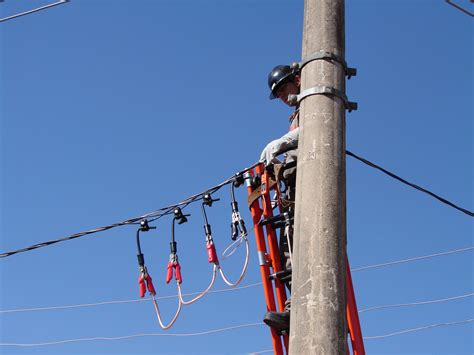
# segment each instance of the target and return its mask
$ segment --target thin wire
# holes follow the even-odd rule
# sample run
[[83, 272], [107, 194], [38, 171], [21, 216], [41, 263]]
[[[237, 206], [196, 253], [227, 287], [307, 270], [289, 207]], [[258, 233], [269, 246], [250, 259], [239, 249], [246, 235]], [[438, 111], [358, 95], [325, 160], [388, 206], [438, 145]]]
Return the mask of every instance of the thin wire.
[[[140, 302], [151, 300], [151, 298], [145, 298], [147, 299], [142, 299], [119, 301], [109, 301], [85, 304], [45, 307], [29, 308], [5, 310], [0, 310], [0, 314], [20, 312], [52, 310], [86, 307], [90, 307], [103, 305]], [[376, 268], [394, 265], [402, 263], [407, 263], [419, 260], [438, 257], [456, 253], [458, 253], [474, 249], [474, 246], [460, 249], [423, 256], [406, 259], [385, 263], [356, 268], [351, 269], [351, 272], [356, 272]], [[252, 284], [228, 289], [224, 289], [209, 291], [209, 293], [218, 293], [244, 289], [261, 285], [262, 282]], [[170, 296], [164, 296], [158, 297], [155, 299], [169, 299], [177, 297], [177, 295], [172, 295]], [[183, 294], [183, 296], [191, 296], [199, 294], [201, 292], [195, 292]]]
[[233, 282], [230, 281], [226, 276], [222, 269], [221, 265], [218, 265], [218, 270], [224, 282], [229, 286], [233, 288], [239, 285], [240, 283], [243, 279], [246, 273], [248, 267], [250, 250], [248, 239], [246, 236], [241, 237], [244, 239], [246, 248], [246, 254], [244, 264], [240, 275], [237, 281]]
[[202, 196], [206, 193], [212, 193], [216, 192], [224, 186], [232, 182], [235, 178], [235, 176], [253, 168], [261, 163], [256, 163], [217, 185], [203, 192], [191, 196], [179, 203], [163, 207], [157, 210], [138, 217], [134, 217], [127, 220], [109, 225], [78, 233], [65, 237], [36, 244], [20, 249], [8, 252], [0, 253], [0, 258], [4, 258], [13, 255], [47, 246], [61, 242], [79, 238], [88, 235], [104, 231], [121, 226], [132, 224], [137, 224], [140, 220], [152, 218], [149, 222], [154, 221], [164, 216], [171, 214], [176, 207], [180, 207], [183, 208], [196, 201], [202, 199]]
[[394, 265], [399, 264], [411, 262], [419, 260], [448, 255], [451, 254], [458, 253], [466, 251], [473, 250], [474, 248], [473, 246], [469, 247], [450, 251], [428, 255], [416, 257], [390, 262], [379, 264], [362, 267], [351, 269], [351, 272], [356, 272], [371, 269]]
[[434, 324], [422, 327], [415, 328], [404, 330], [397, 332], [383, 335], [375, 336], [364, 336], [363, 339], [366, 340], [381, 339], [404, 334], [419, 331], [437, 327], [455, 325], [469, 323], [474, 321], [474, 319], [468, 319], [466, 320], [453, 322], [443, 323]]
[[[106, 305], [121, 304], [135, 303], [140, 302], [150, 301], [152, 298], [144, 298], [142, 299], [126, 300], [112, 301], [108, 301], [93, 303], [71, 305], [59, 306], [44, 307], [30, 308], [25, 308], [6, 310], [0, 310], [0, 314], [41, 311], [58, 310], [78, 308], [91, 307]], [[214, 290], [209, 291], [208, 294], [215, 293], [219, 293], [232, 291], [245, 289], [258, 286], [262, 284], [262, 282], [256, 283], [238, 287]], [[156, 297], [157, 300], [168, 299], [172, 299], [178, 297], [178, 295], [172, 295], [168, 296], [164, 296]], [[182, 296], [191, 296], [200, 294], [201, 292], [184, 293]]]
[[225, 259], [226, 259], [234, 254], [238, 249], [241, 245], [243, 243], [244, 239], [243, 237], [238, 237], [238, 238], [225, 248], [225, 249], [221, 254], [222, 258]]
[[409, 182], [404, 179], [373, 163], [347, 150], [346, 149], [346, 154], [366, 164], [367, 165], [379, 170], [393, 178], [407, 185], [427, 194], [444, 203], [474, 218], [474, 212], [468, 210], [458, 206], [451, 202], [439, 196], [434, 193], [415, 184]]
[[[465, 9], [449, 0], [446, 0], [446, 2], [459, 10], [472, 17], [474, 17], [474, 14]], [[472, 3], [472, 0], [471, 1]]]
[[70, 0], [60, 0], [58, 2], [43, 6], [38, 8], [14, 15], [0, 19], [0, 22], [2, 22], [16, 18], [22, 16], [30, 14], [36, 12], [55, 6], [67, 3]]
[[[47, 307], [25, 308], [6, 310], [0, 310], [0, 314], [4, 314], [25, 312], [46, 311], [80, 308], [92, 307], [105, 305], [126, 304], [150, 301], [152, 298], [145, 298], [141, 299], [112, 301], [106, 301], [94, 303]], [[359, 310], [359, 313], [363, 313], [388, 308], [403, 307], [423, 305], [446, 302], [470, 297], [474, 296], [474, 293], [468, 294], [441, 299], [426, 301], [409, 303], [378, 306]], [[257, 283], [251, 284], [234, 288], [230, 288], [210, 291], [207, 293], [219, 293], [245, 289], [262, 285], [262, 281]], [[177, 295], [172, 295], [157, 297], [156, 300], [171, 299], [178, 297]], [[182, 294], [182, 296], [191, 296], [200, 294], [202, 292], [194, 292], [190, 293]]]
[[[94, 341], [100, 340], [109, 341], [128, 339], [134, 338], [155, 336], [162, 337], [186, 337], [201, 336], [239, 329], [260, 326], [265, 324], [261, 322], [256, 323], [252, 323], [228, 327], [193, 333], [145, 333], [115, 337], [94, 337], [86, 338], [68, 339], [59, 341], [38, 343], [0, 343], [0, 346], [32, 347], [46, 346], [77, 342]], [[404, 334], [428, 329], [443, 326], [448, 326], [471, 323], [474, 319], [461, 320], [463, 321], [434, 324], [422, 327], [414, 328], [388, 334], [376, 336], [368, 336], [364, 337], [364, 340], [369, 340], [380, 339]]]
[[[103, 305], [114, 304], [128, 303], [141, 302], [151, 300], [151, 298], [145, 298], [147, 299], [142, 299], [119, 301], [108, 301], [95, 303], [83, 304], [60, 306], [29, 308], [5, 310], [0, 310], [0, 314], [20, 312], [67, 309], [72, 308], [90, 307]], [[375, 268], [394, 265], [402, 263], [407, 263], [419, 260], [438, 257], [474, 249], [474, 247], [469, 247], [465, 248], [423, 256], [386, 263], [367, 266], [359, 268], [351, 269], [352, 272], [362, 271]], [[262, 282], [252, 284], [228, 289], [224, 289], [209, 291], [209, 293], [218, 293], [244, 289], [261, 285]], [[169, 299], [177, 297], [177, 295], [172, 295], [170, 296], [164, 296], [158, 297], [155, 299]], [[199, 294], [201, 292], [195, 292], [191, 293], [183, 294], [183, 296], [191, 296]]]
[[288, 245], [288, 249], [290, 262], [292, 269], [293, 267], [293, 262], [292, 251], [292, 247], [290, 237], [290, 228], [292, 228], [288, 225], [286, 226], [284, 231]]
[[438, 303], [447, 302], [474, 296], [474, 293], [469, 293], [471, 294], [467, 294], [459, 296], [450, 297], [448, 298], [425, 301], [409, 303], [395, 304], [389, 305], [385, 305], [373, 307], [361, 310], [357, 313], [363, 313], [382, 309], [391, 308], [405, 307], [412, 306], [424, 305]]
[[194, 298], [188, 301], [184, 301], [182, 292], [181, 288], [181, 286], [178, 282], [178, 295], [180, 302], [184, 305], [189, 305], [195, 302], [205, 296], [210, 291], [213, 286], [216, 279], [217, 271], [218, 267], [214, 264], [212, 272], [212, 277], [210, 282], [206, 289], [205, 289], [201, 292]]
[[124, 336], [112, 337], [93, 337], [85, 338], [69, 339], [57, 341], [38, 343], [0, 343], [0, 346], [32, 347], [36, 347], [43, 346], [63, 344], [68, 343], [90, 341], [95, 341], [99, 340], [110, 341], [144, 337], [158, 336], [159, 337], [190, 337], [201, 336], [223, 332], [228, 331], [239, 329], [252, 327], [264, 325], [261, 321], [257, 323], [251, 323], [240, 325], [221, 328], [206, 331], [190, 333], [144, 333]]

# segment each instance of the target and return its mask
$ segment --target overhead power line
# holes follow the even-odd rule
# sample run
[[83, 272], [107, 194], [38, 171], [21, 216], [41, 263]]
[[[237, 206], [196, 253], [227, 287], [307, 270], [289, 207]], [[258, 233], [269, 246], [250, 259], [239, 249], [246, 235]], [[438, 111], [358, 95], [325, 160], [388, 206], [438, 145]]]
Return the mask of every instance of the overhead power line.
[[[0, 253], [0, 259], [5, 257], [24, 252], [29, 251], [61, 242], [79, 238], [88, 235], [104, 231], [121, 226], [132, 224], [137, 224], [141, 219], [150, 218], [150, 222], [154, 221], [166, 215], [171, 214], [176, 207], [181, 207], [183, 208], [196, 201], [201, 199], [205, 193], [214, 193], [224, 186], [230, 183], [235, 179], [235, 174], [234, 176], [213, 187], [212, 187], [201, 193], [191, 196], [179, 203], [167, 206], [141, 216], [128, 219], [124, 221], [112, 224], [94, 229], [74, 234], [69, 236], [32, 245], [28, 247], [8, 252]], [[347, 150], [346, 149], [346, 154], [370, 166], [383, 172], [393, 178], [407, 185], [425, 193], [450, 206], [470, 216], [474, 217], [474, 213], [466, 209], [462, 208], [424, 188], [409, 182], [379, 166]], [[236, 174], [240, 174], [257, 166], [260, 163], [256, 163], [251, 166], [243, 170]]]
[[419, 331], [438, 327], [457, 325], [470, 323], [474, 321], [474, 319], [468, 319], [466, 320], [451, 322], [434, 324], [426, 326], [415, 328], [400, 331], [388, 334], [376, 336], [363, 336], [364, 340], [369, 340], [386, 338], [395, 336]]
[[23, 16], [36, 12], [43, 10], [59, 5], [69, 2], [69, 0], [60, 0], [60, 1], [31, 10], [0, 19], [0, 22], [4, 22], [8, 20], [10, 20]]
[[387, 305], [378, 306], [364, 309], [359, 311], [358, 313], [363, 313], [384, 309], [391, 308], [395, 308], [415, 306], [433, 304], [447, 302], [466, 298], [474, 296], [474, 293], [470, 293], [468, 294], [440, 299], [425, 301], [408, 303], [404, 303]]
[[[79, 338], [37, 343], [0, 343], [0, 346], [5, 347], [38, 347], [71, 343], [97, 341], [110, 341], [121, 340], [145, 337], [192, 337], [209, 335], [229, 331], [260, 326], [265, 324], [261, 322], [257, 322], [255, 323], [251, 323], [234, 326], [226, 327], [205, 331], [189, 333], [143, 333], [123, 336], [111, 337], [97, 337]], [[398, 332], [375, 336], [368, 336], [364, 337], [364, 340], [370, 340], [381, 339], [418, 331], [439, 327], [449, 326], [472, 323], [474, 319], [468, 319], [460, 321], [434, 324], [426, 326], [398, 331]], [[265, 351], [255, 352], [258, 353], [263, 353], [267, 351]]]
[[[141, 298], [139, 299], [127, 300], [105, 301], [93, 303], [81, 304], [70, 305], [56, 306], [28, 308], [15, 309], [5, 310], [0, 310], [0, 314], [4, 314], [26, 312], [44, 311], [59, 310], [79, 308], [93, 307], [105, 305], [124, 304], [144, 302], [153, 300], [150, 298]], [[215, 290], [208, 291], [209, 294], [227, 292], [246, 289], [258, 286], [262, 284], [262, 282], [231, 288]], [[170, 299], [177, 298], [179, 295], [171, 295], [167, 296], [155, 297], [156, 300]], [[188, 293], [181, 295], [186, 297], [200, 294], [202, 292], [197, 292]]]
[[464, 248], [450, 251], [439, 253], [428, 255], [415, 257], [401, 260], [378, 264], [362, 267], [351, 269], [351, 272], [356, 272], [371, 269], [379, 268], [388, 266], [392, 266], [398, 264], [407, 263], [419, 260], [437, 257], [468, 251], [474, 249], [474, 246]]
[[[472, 17], [474, 17], [474, 13], [471, 12], [456, 4], [451, 0], [446, 0], [447, 3], [452, 6], [466, 14]], [[473, 1], [474, 0], [471, 0], [471, 4]]]
[[256, 323], [252, 323], [240, 325], [221, 328], [205, 331], [190, 333], [145, 333], [122, 336], [112, 337], [93, 337], [85, 338], [69, 339], [57, 341], [38, 343], [31, 343], [27, 344], [23, 343], [0, 343], [0, 346], [29, 347], [36, 347], [52, 345], [57, 345], [62, 344], [79, 342], [96, 341], [102, 340], [103, 341], [109, 341], [120, 340], [144, 337], [192, 337], [201, 336], [219, 333], [234, 330], [264, 325], [264, 322], [258, 322]]
[[142, 220], [148, 218], [150, 223], [162, 217], [173, 213], [173, 210], [177, 207], [183, 208], [194, 202], [202, 199], [203, 195], [207, 193], [212, 194], [216, 192], [224, 186], [233, 182], [236, 176], [237, 175], [251, 169], [260, 163], [256, 163], [242, 171], [237, 173], [230, 178], [213, 187], [209, 188], [203, 192], [193, 195], [178, 203], [163, 207], [153, 212], [148, 213], [141, 216], [131, 218], [124, 221], [82, 232], [77, 233], [64, 237], [36, 244], [23, 248], [12, 251], [1, 253], [0, 258], [3, 258], [20, 253], [33, 250], [65, 241], [71, 240], [115, 228], [121, 226], [133, 224], [137, 224]]
[[[86, 307], [91, 307], [104, 305], [119, 304], [133, 303], [146, 301], [151, 299], [136, 299], [134, 300], [127, 300], [105, 301], [93, 303], [58, 306], [27, 308], [4, 310], [0, 310], [0, 314], [13, 313], [20, 312], [56, 310]], [[474, 246], [443, 252], [428, 255], [420, 256], [378, 264], [351, 269], [351, 272], [355, 272], [396, 265], [404, 263], [408, 263], [420, 260], [444, 256], [457, 253], [473, 250]], [[262, 284], [262, 282], [234, 288], [209, 291], [209, 293], [215, 293], [226, 292], [243, 289], [254, 287]], [[170, 296], [163, 296], [156, 299], [168, 299], [177, 297], [177, 295], [172, 295]], [[382, 306], [374, 307], [374, 309], [393, 307], [397, 305], [389, 305], [387, 306]], [[469, 297], [472, 293], [468, 295], [458, 296], [452, 298], [453, 300], [457, 298]], [[198, 294], [201, 292], [195, 292], [184, 295], [189, 296]], [[426, 301], [431, 303], [440, 302], [444, 300], [435, 300], [433, 301]], [[368, 310], [360, 311], [360, 313], [370, 311]]]
[[428, 190], [408, 181], [385, 169], [347, 150], [346, 149], [346, 154], [360, 161], [369, 166], [379, 170], [393, 178], [407, 185], [427, 194], [433, 197], [441, 202], [450, 206], [474, 218], [474, 212], [458, 206], [444, 198]]
[[[27, 312], [52, 311], [70, 309], [85, 308], [109, 305], [127, 304], [147, 302], [153, 300], [150, 298], [139, 298], [141, 299], [126, 300], [106, 301], [91, 303], [57, 306], [20, 308], [14, 309], [0, 310], [0, 314], [22, 313]], [[445, 298], [418, 302], [394, 304], [377, 306], [364, 309], [359, 311], [359, 313], [364, 313], [382, 309], [415, 306], [449, 302], [474, 296], [474, 292], [462, 295]], [[246, 289], [262, 285], [262, 282], [234, 288], [224, 289], [209, 291], [209, 293], [220, 293]], [[171, 295], [158, 297], [155, 300], [173, 299], [178, 297], [178, 295]], [[181, 296], [191, 296], [199, 294], [201, 292], [194, 292], [190, 293], [184, 294]]]

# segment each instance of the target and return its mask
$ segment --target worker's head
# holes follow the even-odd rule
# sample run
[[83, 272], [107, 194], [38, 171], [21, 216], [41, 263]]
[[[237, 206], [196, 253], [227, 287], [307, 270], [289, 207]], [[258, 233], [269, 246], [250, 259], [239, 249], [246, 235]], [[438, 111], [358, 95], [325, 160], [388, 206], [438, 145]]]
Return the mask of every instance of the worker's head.
[[269, 73], [268, 78], [268, 84], [271, 91], [270, 99], [278, 98], [287, 105], [292, 106], [288, 101], [288, 96], [298, 94], [300, 89], [300, 77], [299, 73], [294, 71], [290, 66], [286, 65], [278, 65]]

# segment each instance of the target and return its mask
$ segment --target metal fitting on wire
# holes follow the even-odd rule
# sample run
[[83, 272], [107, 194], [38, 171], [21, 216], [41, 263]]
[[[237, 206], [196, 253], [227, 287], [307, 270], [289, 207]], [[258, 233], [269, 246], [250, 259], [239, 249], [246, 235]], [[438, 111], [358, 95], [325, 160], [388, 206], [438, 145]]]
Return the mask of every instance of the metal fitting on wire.
[[177, 220], [179, 225], [187, 222], [187, 217], [191, 214], [184, 215], [179, 207], [174, 208], [174, 216], [172, 222], [172, 226], [170, 248], [170, 254], [169, 261], [167, 265], [166, 284], [170, 282], [172, 278], [174, 273], [177, 284], [181, 284], [182, 282], [181, 268], [179, 262], [177, 252], [177, 244], [175, 240], [175, 223]]
[[187, 217], [192, 216], [189, 214], [183, 214], [181, 208], [177, 207], [176, 207], [173, 212], [174, 214], [174, 220], [175, 220], [179, 223], [177, 224], [182, 224], [188, 222]]
[[156, 227], [150, 227], [146, 219], [140, 222], [140, 227], [137, 229], [136, 238], [138, 252], [137, 256], [139, 267], [139, 278], [138, 278], [140, 297], [143, 298], [146, 292], [147, 288], [150, 294], [154, 296], [157, 295], [153, 284], [152, 279], [145, 265], [145, 260], [144, 255], [141, 250], [140, 237], [140, 232], [144, 232], [148, 231], [152, 229], [156, 229]]
[[210, 193], [203, 194], [203, 201], [201, 205], [201, 209], [204, 221], [204, 229], [206, 240], [206, 249], [209, 263], [213, 263], [217, 265], [219, 264], [217, 254], [212, 236], [211, 224], [209, 224], [205, 207], [206, 206], [212, 207], [213, 202], [221, 201], [218, 199], [213, 199]]
[[[231, 207], [232, 211], [231, 232], [231, 239], [236, 240], [240, 233], [240, 238], [244, 238], [247, 236], [247, 232], [244, 220], [243, 220], [239, 211], [238, 204], [235, 197], [235, 187], [233, 183], [231, 186]], [[243, 176], [242, 179], [243, 181]]]

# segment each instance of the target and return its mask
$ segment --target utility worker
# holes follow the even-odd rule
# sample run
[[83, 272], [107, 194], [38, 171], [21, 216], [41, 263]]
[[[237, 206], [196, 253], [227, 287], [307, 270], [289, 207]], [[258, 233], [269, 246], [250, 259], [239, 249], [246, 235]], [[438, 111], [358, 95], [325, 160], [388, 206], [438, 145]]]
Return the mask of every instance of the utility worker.
[[[260, 159], [267, 166], [280, 162], [277, 157], [281, 154], [285, 153], [284, 163], [296, 161], [297, 157], [296, 149], [298, 145], [299, 127], [299, 105], [294, 105], [289, 103], [288, 96], [299, 94], [300, 90], [300, 73], [292, 69], [286, 65], [278, 65], [269, 73], [268, 80], [268, 84], [271, 92], [270, 99], [279, 99], [288, 106], [294, 106], [295, 110], [290, 116], [289, 120], [290, 122], [289, 132], [281, 137], [267, 144], [261, 154]], [[290, 320], [290, 303], [288, 299], [284, 312], [266, 312], [263, 322], [279, 331], [284, 331], [288, 332]], [[286, 197], [289, 201], [294, 203], [295, 188], [296, 180], [296, 167], [284, 170], [283, 179], [286, 185]], [[280, 235], [280, 251], [282, 258], [283, 269], [291, 269], [289, 254], [291, 247], [286, 241], [287, 239]], [[292, 233], [290, 233], [290, 243], [292, 243]]]
[[[278, 65], [269, 73], [268, 80], [268, 84], [271, 91], [270, 95], [270, 99], [274, 99], [278, 98], [284, 103], [289, 106], [296, 106], [295, 112], [289, 118], [290, 123], [289, 132], [280, 138], [272, 141], [263, 150], [260, 157], [260, 161], [265, 162], [266, 166], [279, 161], [277, 158], [278, 155], [296, 148], [298, 143], [299, 125], [299, 107], [295, 105], [290, 104], [288, 100], [288, 96], [293, 94], [298, 94], [300, 90], [300, 76], [298, 72], [294, 72], [288, 65]], [[292, 158], [296, 160], [294, 156]], [[288, 163], [288, 158], [286, 160]]]

